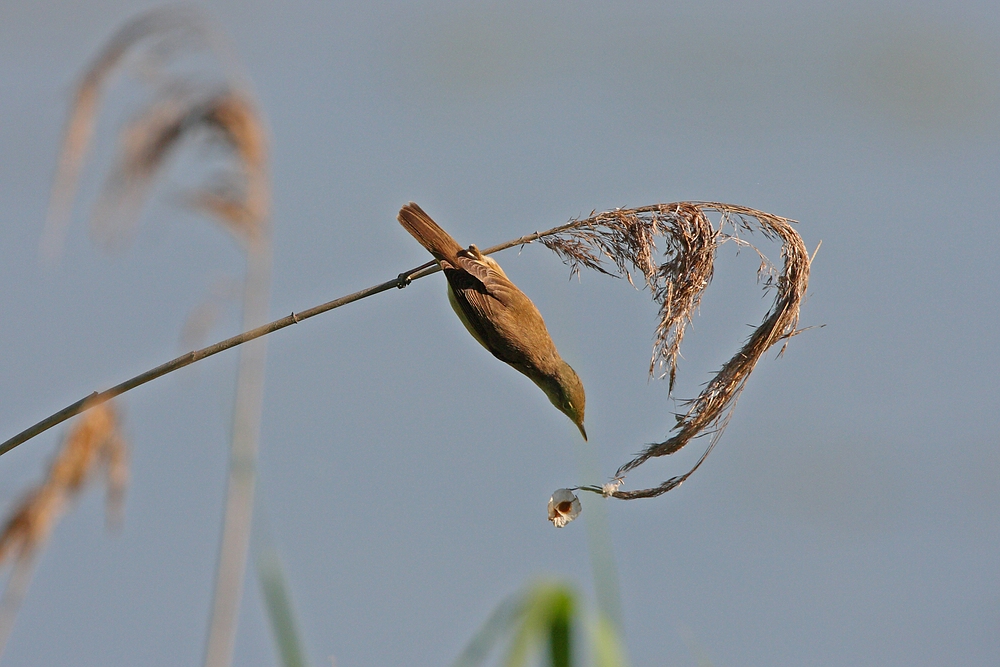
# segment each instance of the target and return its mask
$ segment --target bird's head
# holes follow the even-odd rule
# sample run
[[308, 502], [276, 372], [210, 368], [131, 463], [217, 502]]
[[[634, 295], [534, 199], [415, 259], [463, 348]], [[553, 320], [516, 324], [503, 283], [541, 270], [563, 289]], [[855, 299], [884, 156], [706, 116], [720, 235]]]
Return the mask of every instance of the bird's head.
[[566, 415], [578, 428], [583, 438], [587, 441], [587, 435], [584, 427], [585, 397], [584, 386], [575, 371], [563, 361], [558, 370], [554, 375], [545, 378], [539, 384], [554, 406]]

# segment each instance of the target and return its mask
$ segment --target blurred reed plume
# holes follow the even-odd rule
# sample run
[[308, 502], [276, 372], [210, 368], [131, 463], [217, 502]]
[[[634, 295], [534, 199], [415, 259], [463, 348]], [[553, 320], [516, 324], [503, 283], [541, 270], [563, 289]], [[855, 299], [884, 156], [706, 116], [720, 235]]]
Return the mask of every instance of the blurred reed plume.
[[[633, 273], [641, 275], [660, 311], [649, 369], [650, 374], [668, 378], [672, 392], [676, 375], [676, 362], [686, 327], [712, 277], [715, 255], [720, 245], [728, 241], [752, 247], [740, 234], [758, 232], [766, 239], [781, 242], [783, 265], [779, 273], [758, 249], [762, 262], [757, 277], [776, 293], [769, 313], [732, 358], [723, 365], [698, 396], [686, 402], [686, 413], [675, 415], [674, 435], [662, 442], [651, 445], [617, 470], [612, 485], [580, 488], [625, 500], [657, 496], [679, 486], [698, 468], [716, 444], [755, 365], [769, 347], [794, 335], [808, 282], [810, 259], [800, 235], [792, 229], [792, 220], [745, 207], [713, 202], [685, 202], [630, 209], [617, 209], [572, 222], [540, 237], [542, 243], [562, 257], [575, 275], [583, 267], [611, 275], [621, 275], [633, 283]], [[652, 458], [672, 454], [698, 436], [712, 434], [709, 446], [691, 470], [652, 488], [630, 491], [619, 490], [625, 474]], [[709, 220], [707, 213], [720, 214], [717, 227]], [[663, 238], [663, 251], [657, 250], [657, 238]]]
[[260, 241], [268, 218], [269, 196], [266, 141], [257, 113], [252, 103], [243, 93], [227, 88], [203, 90], [180, 88], [162, 91], [162, 97], [153, 103], [121, 131], [119, 157], [98, 203], [93, 220], [98, 236], [107, 242], [114, 243], [114, 237], [130, 230], [137, 220], [154, 178], [162, 169], [167, 158], [187, 139], [201, 134], [208, 142], [222, 144], [235, 158], [229, 163], [240, 172], [220, 174], [216, 182], [208, 184], [188, 197], [189, 203], [220, 222], [243, 243]]
[[111, 81], [123, 71], [133, 72], [149, 94], [146, 106], [121, 130], [118, 156], [95, 208], [92, 224], [98, 236], [108, 243], [119, 242], [134, 226], [155, 176], [160, 173], [167, 159], [184, 141], [196, 136], [225, 147], [235, 159], [227, 161], [228, 170], [215, 176], [216, 182], [195, 193], [190, 200], [236, 232], [238, 237], [262, 237], [269, 214], [270, 198], [266, 133], [244, 77], [240, 73], [225, 39], [194, 10], [177, 8], [147, 12], [123, 26], [93, 60], [79, 82], [71, 107], [53, 186], [42, 246], [43, 255], [51, 259], [59, 256], [78, 187], [79, 176], [92, 139], [102, 97]]
[[120, 526], [125, 491], [128, 481], [128, 446], [120, 432], [120, 421], [112, 402], [107, 402], [93, 407], [78, 418], [49, 467], [46, 477], [35, 487], [26, 493], [10, 514], [0, 534], [0, 565], [8, 561], [13, 561], [13, 568], [0, 604], [0, 653], [5, 644], [31, 578], [37, 557], [59, 519], [91, 480], [103, 472], [107, 493], [107, 513], [109, 526]]
[[[92, 231], [105, 245], [118, 246], [130, 240], [156, 180], [162, 178], [172, 157], [185, 146], [199, 148], [198, 164], [209, 171], [183, 198], [186, 204], [206, 215], [231, 233], [246, 256], [246, 275], [243, 290], [243, 329], [249, 329], [266, 321], [270, 288], [271, 254], [269, 224], [271, 202], [268, 138], [265, 121], [225, 39], [195, 10], [175, 8], [151, 11], [132, 20], [115, 33], [82, 75], [71, 109], [54, 184], [42, 252], [49, 259], [59, 256], [75, 196], [81, 167], [94, 131], [100, 102], [110, 79], [121, 71], [133, 71], [144, 88], [144, 105], [119, 130], [117, 156], [92, 214]], [[264, 376], [265, 342], [257, 339], [242, 348], [234, 404], [227, 497], [205, 660], [206, 665], [230, 665], [249, 542]]]

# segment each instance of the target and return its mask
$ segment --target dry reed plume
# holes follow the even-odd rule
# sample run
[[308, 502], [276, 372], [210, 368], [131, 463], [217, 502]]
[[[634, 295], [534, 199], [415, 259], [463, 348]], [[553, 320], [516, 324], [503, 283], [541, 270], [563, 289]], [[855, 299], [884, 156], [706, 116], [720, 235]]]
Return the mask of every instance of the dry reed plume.
[[[260, 236], [269, 212], [269, 184], [266, 133], [247, 86], [223, 37], [194, 10], [172, 9], [148, 12], [131, 21], [115, 33], [82, 76], [71, 106], [53, 185], [42, 250], [50, 259], [59, 255], [75, 197], [80, 174], [96, 125], [101, 99], [111, 81], [123, 71], [132, 71], [147, 88], [152, 99], [120, 133], [119, 155], [96, 206], [93, 221], [95, 232], [105, 241], [115, 243], [133, 227], [153, 181], [171, 154], [187, 139], [199, 135], [225, 145], [236, 159], [228, 162], [235, 170], [217, 176], [218, 182], [194, 194], [191, 200], [242, 236]], [[216, 72], [207, 64], [212, 61], [218, 66]]]
[[11, 514], [0, 536], [0, 564], [11, 558], [22, 558], [35, 550], [43, 543], [68, 502], [74, 499], [98, 471], [106, 472], [109, 523], [119, 522], [125, 488], [128, 481], [128, 447], [120, 433], [119, 420], [112, 403], [108, 402], [90, 409], [81, 417], [65, 439], [62, 447], [50, 465], [47, 476], [40, 485], [28, 492]]
[[128, 483], [128, 446], [120, 432], [120, 421], [112, 403], [106, 402], [84, 413], [64, 439], [62, 446], [54, 458], [43, 481], [25, 494], [10, 514], [0, 534], [0, 565], [8, 561], [13, 561], [13, 569], [0, 604], [0, 653], [5, 643], [14, 619], [22, 601], [37, 557], [59, 519], [70, 505], [96, 476], [103, 473], [107, 490], [107, 513], [109, 526], [120, 524], [125, 490]]
[[[807, 289], [810, 259], [801, 238], [791, 226], [794, 221], [749, 208], [714, 202], [684, 202], [631, 209], [618, 209], [573, 222], [540, 240], [568, 263], [575, 274], [583, 267], [611, 275], [608, 264], [631, 282], [633, 272], [640, 274], [660, 309], [649, 373], [668, 377], [672, 391], [676, 374], [676, 361], [686, 327], [712, 277], [714, 260], [719, 245], [730, 240], [749, 246], [738, 234], [759, 231], [765, 238], [782, 242], [783, 266], [778, 276], [763, 254], [759, 275], [776, 293], [772, 308], [739, 351], [719, 370], [697, 397], [687, 402], [686, 414], [676, 415], [675, 434], [662, 442], [650, 445], [618, 470], [611, 485], [579, 488], [626, 500], [658, 496], [680, 485], [700, 466], [719, 439], [738, 397], [757, 362], [770, 346], [795, 334], [801, 303]], [[696, 437], [711, 434], [710, 445], [692, 469], [653, 488], [630, 491], [619, 490], [625, 474], [652, 458], [675, 453]], [[718, 228], [713, 226], [706, 213], [720, 213]], [[657, 238], [663, 239], [663, 251], [657, 250]]]
[[[250, 328], [265, 320], [269, 301], [271, 257], [269, 228], [270, 188], [268, 139], [263, 118], [222, 37], [193, 10], [155, 10], [129, 22], [115, 34], [83, 75], [71, 110], [53, 190], [43, 249], [47, 257], [57, 256], [75, 195], [77, 179], [95, 126], [99, 102], [109, 79], [132, 63], [146, 89], [146, 103], [119, 132], [118, 154], [93, 213], [92, 226], [97, 236], [108, 245], [119, 245], [130, 237], [157, 179], [162, 178], [172, 157], [187, 145], [213, 149], [218, 160], [202, 160], [216, 169], [184, 198], [188, 204], [227, 228], [246, 254], [247, 268], [243, 294], [243, 328]], [[205, 661], [210, 666], [230, 664], [249, 541], [262, 396], [265, 352], [263, 340], [242, 348], [234, 409], [227, 498]], [[93, 396], [91, 402], [105, 401], [106, 396]]]
[[219, 221], [243, 243], [259, 241], [268, 218], [269, 192], [265, 135], [253, 104], [243, 93], [227, 88], [197, 90], [167, 90], [122, 131], [118, 160], [96, 209], [94, 219], [99, 236], [113, 242], [112, 235], [128, 231], [135, 223], [156, 175], [162, 172], [166, 159], [188, 139], [197, 139], [199, 135], [212, 144], [221, 144], [232, 156], [231, 165], [238, 172], [221, 174], [210, 184], [187, 197], [190, 203]]

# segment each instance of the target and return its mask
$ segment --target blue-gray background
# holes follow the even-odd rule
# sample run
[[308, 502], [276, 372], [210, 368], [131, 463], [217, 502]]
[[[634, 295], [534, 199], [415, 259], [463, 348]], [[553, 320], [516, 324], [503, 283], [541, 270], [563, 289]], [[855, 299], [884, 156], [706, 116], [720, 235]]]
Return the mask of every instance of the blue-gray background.
[[[654, 501], [605, 503], [620, 576], [626, 642], [636, 665], [691, 665], [701, 651], [717, 665], [927, 665], [1000, 663], [1000, 514], [996, 338], [1000, 100], [1000, 17], [993, 2], [689, 3], [340, 3], [207, 2], [204, 7], [232, 37], [271, 120], [274, 158], [274, 317], [392, 277], [427, 258], [394, 220], [399, 205], [416, 199], [463, 243], [490, 245], [591, 211], [688, 199], [728, 201], [795, 218], [810, 250], [820, 242], [802, 325], [826, 325], [794, 339], [783, 359], [768, 355], [752, 378], [720, 446], [686, 486]], [[563, 576], [593, 595], [584, 523], [554, 531], [543, 515], [551, 491], [580, 482], [578, 436], [535, 387], [481, 350], [451, 313], [439, 275], [275, 334], [269, 343], [258, 505], [281, 548], [310, 657], [319, 665], [447, 664], [499, 601], [539, 575]], [[85, 218], [102, 178], [100, 160], [87, 172], [63, 263], [55, 270], [42, 267], [37, 252], [63, 120], [75, 77], [111, 32], [146, 2], [4, 2], [0, 6], [0, 341], [0, 424], [5, 438], [56, 409], [185, 351], [179, 341], [184, 320], [212, 291], [241, 275], [242, 258], [225, 233], [174, 206], [178, 188], [161, 187], [130, 250], [111, 257], [90, 243]], [[4, 659], [8, 665], [188, 665], [200, 663], [221, 517], [235, 353], [227, 353], [140, 389], [123, 400], [134, 463], [123, 531], [105, 535], [101, 494], [92, 490], [58, 527], [41, 561]], [[561, 350], [587, 384], [587, 426], [606, 475], [644, 443], [661, 438], [670, 421], [665, 387], [644, 377], [656, 313], [646, 294], [592, 273], [578, 281], [543, 247], [500, 255], [507, 272], [538, 303]], [[727, 249], [684, 349], [678, 395], [691, 397], [765, 312], [751, 256]], [[7, 508], [40, 476], [59, 435], [52, 431], [0, 459], [0, 503]], [[236, 664], [276, 664], [253, 575], [242, 608]], [[682, 472], [697, 451], [634, 473], [632, 487]], [[103, 156], [124, 107], [112, 105], [102, 123]], [[238, 329], [232, 308], [211, 337]]]

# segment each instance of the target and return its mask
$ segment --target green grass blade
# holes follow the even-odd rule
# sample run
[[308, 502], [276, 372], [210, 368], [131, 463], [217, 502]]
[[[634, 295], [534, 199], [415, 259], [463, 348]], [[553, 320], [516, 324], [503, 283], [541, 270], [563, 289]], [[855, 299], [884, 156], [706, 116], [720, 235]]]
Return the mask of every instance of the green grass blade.
[[453, 664], [453, 667], [477, 667], [483, 664], [493, 649], [509, 631], [524, 611], [524, 596], [518, 595], [509, 598], [500, 604], [493, 612]]
[[549, 655], [552, 667], [573, 667], [573, 641], [574, 599], [569, 591], [562, 591], [560, 595], [555, 596], [550, 600], [547, 618], [549, 646]]
[[268, 617], [283, 667], [306, 667], [307, 665], [282, 565], [277, 555], [272, 552], [258, 556], [257, 562], [258, 576]]
[[540, 649], [543, 643], [548, 646], [550, 663], [554, 667], [571, 667], [573, 657], [573, 627], [576, 615], [576, 594], [570, 587], [561, 583], [541, 582], [533, 586], [525, 593], [522, 617], [509, 649], [505, 663], [506, 667], [525, 667], [530, 656]]
[[621, 639], [617, 623], [610, 620], [598, 611], [597, 617], [588, 626], [593, 658], [595, 667], [626, 667], [628, 660]]

